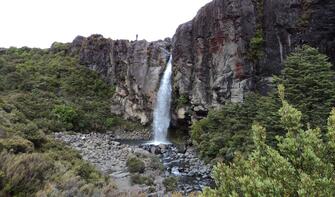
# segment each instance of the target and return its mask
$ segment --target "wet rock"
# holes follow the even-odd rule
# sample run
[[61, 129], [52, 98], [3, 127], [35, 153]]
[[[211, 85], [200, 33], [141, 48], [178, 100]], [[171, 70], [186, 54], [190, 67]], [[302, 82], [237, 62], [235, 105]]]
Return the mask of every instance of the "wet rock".
[[[210, 176], [211, 171], [211, 167], [199, 159], [195, 151], [192, 147], [188, 147], [185, 154], [179, 152], [178, 148], [174, 145], [170, 144], [164, 145], [153, 145], [149, 144], [135, 145], [132, 146], [115, 141], [113, 135], [109, 134], [89, 133], [91, 134], [79, 134], [71, 135], [63, 133], [55, 133], [54, 136], [56, 139], [61, 140], [80, 152], [83, 158], [94, 164], [99, 169], [106, 174], [112, 176], [114, 180], [119, 180], [123, 185], [125, 180], [129, 180], [129, 175], [126, 164], [128, 158], [136, 155], [141, 158], [150, 161], [154, 154], [160, 157], [160, 159], [164, 166], [163, 172], [152, 172], [154, 177], [158, 192], [162, 190], [159, 186], [164, 178], [162, 177], [175, 176], [179, 178], [177, 191], [184, 193], [185, 195], [193, 191], [200, 191], [203, 186], [210, 186], [214, 183]], [[145, 173], [150, 173], [149, 168], [148, 167]], [[150, 166], [150, 162], [146, 162], [146, 166]]]

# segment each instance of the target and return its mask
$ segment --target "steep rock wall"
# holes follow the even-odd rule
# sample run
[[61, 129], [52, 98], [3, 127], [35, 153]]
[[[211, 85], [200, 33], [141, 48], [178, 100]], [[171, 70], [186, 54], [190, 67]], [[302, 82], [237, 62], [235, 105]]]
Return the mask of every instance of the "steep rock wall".
[[121, 115], [127, 119], [140, 120], [142, 124], [148, 124], [152, 119], [152, 112], [154, 105], [157, 91], [159, 84], [160, 77], [164, 70], [170, 55], [171, 40], [167, 39], [153, 42], [148, 42], [144, 40], [136, 41], [106, 39], [100, 35], [93, 35], [87, 38], [78, 36], [72, 43], [71, 51], [79, 54], [80, 63], [97, 72], [108, 82], [115, 87], [115, 93], [111, 101], [111, 113]]
[[[252, 87], [252, 82], [253, 64], [247, 60], [247, 46], [250, 39], [254, 34], [256, 21], [254, 8], [251, 0], [215, 0], [202, 8], [193, 20], [179, 26], [173, 39], [174, 90], [175, 110], [175, 114], [174, 119], [183, 119], [190, 115], [193, 119], [205, 116], [209, 108], [224, 105], [227, 101], [237, 102], [241, 102], [245, 92], [249, 91]], [[182, 98], [184, 103], [180, 103]]]
[[[209, 109], [221, 106], [228, 102], [241, 102], [248, 91], [257, 90], [265, 94], [269, 89], [269, 83], [272, 75], [280, 73], [284, 62], [288, 54], [297, 46], [307, 44], [318, 48], [329, 56], [332, 62], [335, 63], [335, 0], [214, 0], [201, 8], [193, 20], [179, 26], [173, 38], [174, 98], [173, 113], [174, 124], [189, 122], [193, 119], [197, 119], [206, 115]], [[259, 33], [262, 41], [260, 51], [262, 55], [257, 59], [250, 58], [250, 54], [254, 52], [249, 42]]]
[[[71, 52], [79, 54], [81, 63], [91, 69], [96, 71], [117, 90], [112, 100], [111, 111], [127, 118], [140, 120], [144, 125], [152, 121], [152, 111], [160, 77], [166, 65], [171, 47], [173, 56], [173, 98], [172, 113], [174, 126], [180, 123], [188, 125], [193, 120], [206, 116], [209, 109], [219, 107], [228, 102], [242, 102], [247, 92], [255, 90], [265, 93], [269, 90], [272, 75], [280, 73], [284, 62], [288, 54], [297, 46], [307, 44], [318, 48], [329, 56], [332, 62], [335, 63], [335, 0], [214, 0], [201, 8], [193, 20], [179, 26], [172, 40], [172, 47], [170, 40], [152, 42], [119, 40], [106, 39], [99, 35], [94, 35], [88, 38], [78, 37], [71, 43]], [[261, 41], [259, 49], [252, 48], [252, 40], [258, 35]], [[261, 54], [257, 59], [253, 58], [254, 50]]]

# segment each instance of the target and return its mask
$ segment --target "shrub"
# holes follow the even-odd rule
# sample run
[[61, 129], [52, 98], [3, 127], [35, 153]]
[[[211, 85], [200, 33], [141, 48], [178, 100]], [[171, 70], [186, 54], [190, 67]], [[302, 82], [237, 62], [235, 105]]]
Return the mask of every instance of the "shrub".
[[3, 149], [5, 149], [16, 154], [17, 153], [28, 153], [33, 151], [34, 149], [34, 145], [32, 142], [21, 137], [15, 136], [14, 136], [10, 138], [0, 139], [0, 150]]
[[54, 107], [53, 112], [59, 120], [63, 122], [63, 123], [70, 124], [76, 123], [77, 119], [78, 119], [78, 115], [74, 107], [66, 105], [57, 105], [59, 106], [55, 106], [55, 109]]
[[181, 95], [177, 98], [176, 103], [177, 108], [181, 107], [187, 104], [188, 102], [189, 104], [189, 99], [187, 95]]
[[137, 184], [144, 185], [142, 184], [150, 186], [154, 184], [154, 180], [153, 177], [144, 176], [137, 174], [135, 174], [130, 177], [132, 185], [133, 184]]
[[257, 30], [256, 34], [251, 38], [250, 43], [248, 55], [251, 60], [254, 61], [259, 61], [264, 55], [263, 47], [264, 43], [263, 32], [261, 30]]
[[145, 163], [143, 161], [136, 157], [132, 157], [128, 159], [126, 163], [127, 167], [128, 167], [128, 171], [132, 173], [143, 173], [145, 170]]
[[38, 128], [36, 124], [31, 122], [27, 124], [18, 124], [13, 128], [17, 129], [17, 131], [21, 132], [24, 138], [34, 143], [35, 147], [41, 147], [41, 146], [46, 140], [45, 134], [40, 130]]
[[83, 163], [79, 165], [77, 169], [77, 174], [89, 182], [93, 182], [99, 180], [101, 176], [101, 174], [97, 172], [97, 170], [90, 164], [85, 162], [81, 162]]
[[[212, 159], [218, 157], [222, 158], [226, 161], [230, 161], [234, 157], [234, 153], [237, 151], [246, 153], [252, 149], [253, 145], [249, 129], [254, 121], [258, 121], [263, 123], [271, 129], [271, 135], [273, 136], [282, 133], [282, 128], [278, 124], [279, 120], [279, 116], [276, 112], [279, 108], [279, 101], [271, 96], [267, 97], [251, 93], [245, 99], [243, 103], [228, 103], [220, 109], [211, 110], [206, 118], [200, 120], [193, 123], [191, 127], [191, 136], [194, 143], [200, 151], [200, 155], [205, 159]], [[274, 144], [274, 137], [268, 139], [268, 143]]]
[[166, 178], [163, 180], [163, 184], [165, 187], [167, 192], [168, 191], [175, 191], [177, 187], [177, 181], [178, 181], [176, 177], [173, 177], [171, 176]]
[[41, 188], [42, 188], [45, 182], [52, 173], [54, 167], [53, 163], [49, 158], [42, 154], [37, 153], [27, 154], [13, 155], [2, 152], [0, 158], [2, 162], [1, 167], [5, 174], [5, 177], [7, 181], [5, 188], [4, 187], [5, 192], [13, 196], [30, 196]]
[[305, 45], [301, 48], [297, 48], [295, 52], [289, 55], [285, 63], [282, 75], [277, 80], [284, 85], [286, 89], [287, 100], [300, 111], [303, 112], [302, 122], [305, 124], [309, 123], [312, 127], [320, 127], [325, 131], [326, 120], [328, 115], [335, 103], [335, 73], [332, 69], [332, 65], [329, 61], [326, 55], [319, 53], [317, 49]]
[[164, 170], [164, 166], [158, 157], [154, 156], [152, 158], [151, 156], [150, 163], [150, 167], [155, 170], [163, 171]]
[[206, 188], [201, 196], [219, 196], [223, 194], [230, 196], [331, 196], [335, 195], [334, 175], [335, 165], [335, 159], [334, 155], [335, 151], [335, 109], [333, 109], [328, 120], [328, 129], [326, 134], [322, 137], [321, 132], [319, 128], [314, 129], [308, 128], [305, 130], [301, 121], [303, 116], [302, 113], [290, 105], [284, 98], [284, 90], [283, 86], [279, 86], [280, 97], [282, 101], [282, 106], [279, 112], [281, 119], [281, 123], [287, 132], [286, 137], [277, 137], [278, 142], [276, 150], [265, 143], [266, 135], [264, 127], [257, 123], [252, 126], [253, 138], [256, 147], [248, 157], [237, 156], [232, 164], [219, 163], [214, 169], [214, 178], [216, 182], [217, 188], [213, 189]]
[[107, 127], [108, 128], [112, 128], [120, 124], [120, 122], [121, 122], [119, 117], [111, 117], [106, 119], [106, 123], [105, 123]]

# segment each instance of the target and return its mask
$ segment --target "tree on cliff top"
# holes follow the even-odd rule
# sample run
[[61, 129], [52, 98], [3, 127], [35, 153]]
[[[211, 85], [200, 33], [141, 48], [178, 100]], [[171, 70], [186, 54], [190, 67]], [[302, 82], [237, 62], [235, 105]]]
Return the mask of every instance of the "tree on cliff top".
[[281, 118], [281, 123], [287, 132], [286, 137], [277, 137], [278, 143], [278, 151], [265, 143], [266, 136], [264, 127], [256, 123], [252, 126], [253, 138], [256, 148], [247, 159], [237, 156], [232, 164], [218, 164], [214, 169], [214, 177], [217, 185], [217, 189], [205, 189], [202, 195], [207, 197], [214, 196], [335, 196], [335, 178], [334, 174], [335, 156], [335, 107], [332, 111], [328, 121], [328, 129], [324, 140], [321, 136], [320, 128], [313, 129], [309, 128], [305, 130], [301, 121], [302, 117], [302, 113], [290, 105], [284, 98], [284, 86], [279, 86], [279, 91], [282, 102], [282, 106], [279, 111]]

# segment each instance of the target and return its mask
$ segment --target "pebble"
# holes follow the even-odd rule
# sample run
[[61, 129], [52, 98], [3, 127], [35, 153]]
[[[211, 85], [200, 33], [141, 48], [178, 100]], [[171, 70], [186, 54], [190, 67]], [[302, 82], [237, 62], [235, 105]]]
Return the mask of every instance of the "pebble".
[[132, 146], [115, 141], [115, 135], [98, 133], [80, 134], [78, 133], [73, 135], [62, 133], [55, 133], [54, 135], [55, 139], [63, 141], [80, 152], [84, 159], [96, 165], [98, 169], [116, 179], [121, 179], [129, 176], [130, 175], [127, 171], [126, 162], [129, 156], [134, 154], [138, 156], [149, 157], [154, 154], [159, 156], [164, 166], [164, 172], [155, 178], [162, 179], [168, 176], [178, 176], [179, 178], [177, 190], [187, 195], [190, 192], [201, 190], [204, 186], [209, 186], [213, 185], [213, 180], [211, 177], [211, 166], [199, 159], [195, 150], [191, 147], [186, 147], [182, 153], [177, 147], [171, 144], [167, 145], [155, 145], [145, 144], [136, 146]]

